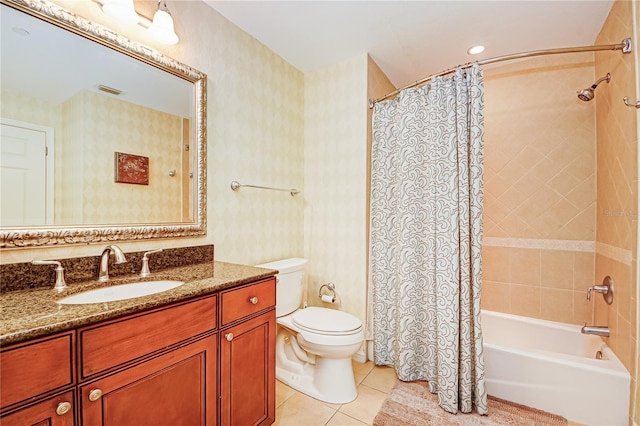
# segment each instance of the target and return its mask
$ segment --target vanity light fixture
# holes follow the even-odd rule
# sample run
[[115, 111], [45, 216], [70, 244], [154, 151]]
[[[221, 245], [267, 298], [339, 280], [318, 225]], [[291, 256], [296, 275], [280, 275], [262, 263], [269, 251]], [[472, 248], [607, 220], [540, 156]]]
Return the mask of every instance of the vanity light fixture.
[[104, 13], [117, 19], [125, 23], [133, 24], [138, 23], [139, 17], [134, 8], [133, 0], [102, 0], [102, 9]]
[[467, 51], [468, 54], [473, 55], [478, 54], [484, 51], [485, 50], [485, 46], [481, 45], [477, 45], [469, 48]]
[[125, 23], [132, 24], [137, 24], [147, 29], [150, 35], [160, 42], [164, 44], [172, 45], [177, 43], [179, 39], [174, 29], [174, 22], [165, 0], [159, 0], [157, 9], [152, 20], [138, 14], [135, 10], [133, 0], [91, 0], [100, 5], [104, 13]]
[[158, 0], [158, 8], [154, 15], [151, 25], [148, 29], [149, 33], [163, 43], [166, 44], [172, 45], [177, 43], [179, 39], [174, 29], [174, 23], [171, 15], [166, 3], [166, 0]]

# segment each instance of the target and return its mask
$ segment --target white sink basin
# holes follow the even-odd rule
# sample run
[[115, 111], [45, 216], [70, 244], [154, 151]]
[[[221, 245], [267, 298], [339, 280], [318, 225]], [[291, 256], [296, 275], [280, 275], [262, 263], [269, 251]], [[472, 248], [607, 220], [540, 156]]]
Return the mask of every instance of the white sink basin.
[[57, 302], [60, 304], [87, 304], [108, 302], [135, 298], [163, 292], [180, 286], [185, 283], [181, 281], [159, 280], [126, 284], [113, 286], [83, 292], [62, 299]]

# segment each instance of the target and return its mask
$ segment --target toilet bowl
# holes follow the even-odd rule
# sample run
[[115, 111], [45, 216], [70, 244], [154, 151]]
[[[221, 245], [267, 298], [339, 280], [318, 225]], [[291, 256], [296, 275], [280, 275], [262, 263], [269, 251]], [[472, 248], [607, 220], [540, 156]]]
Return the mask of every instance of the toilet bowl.
[[358, 351], [364, 340], [364, 333], [362, 322], [357, 318], [349, 314], [338, 310], [316, 307], [299, 309], [302, 299], [302, 281], [306, 259], [294, 258], [256, 266], [278, 270], [276, 292], [277, 335], [276, 340], [276, 376], [278, 380], [299, 391], [322, 401], [330, 403], [341, 404], [352, 401], [358, 396], [351, 362], [351, 357]]

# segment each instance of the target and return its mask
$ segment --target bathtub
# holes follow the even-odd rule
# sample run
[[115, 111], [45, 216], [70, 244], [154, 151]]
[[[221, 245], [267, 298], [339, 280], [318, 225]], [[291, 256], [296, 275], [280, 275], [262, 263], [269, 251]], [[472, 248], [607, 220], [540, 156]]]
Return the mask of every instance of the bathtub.
[[[569, 420], [589, 425], [611, 426], [628, 424], [630, 374], [608, 346], [597, 336], [581, 334], [578, 326], [482, 310], [481, 320], [484, 348], [486, 386], [489, 395], [564, 416]], [[595, 359], [598, 351], [602, 352], [602, 359]]]

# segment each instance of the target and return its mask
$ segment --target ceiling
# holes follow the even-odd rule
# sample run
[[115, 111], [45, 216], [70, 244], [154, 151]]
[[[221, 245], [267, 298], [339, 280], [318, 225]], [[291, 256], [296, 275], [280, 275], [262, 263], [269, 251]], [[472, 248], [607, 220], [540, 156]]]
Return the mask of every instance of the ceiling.
[[[471, 61], [526, 51], [593, 44], [611, 8], [613, 0], [563, 1], [458, 1], [454, 0], [436, 1], [268, 1], [203, 0], [232, 22], [257, 39], [294, 66], [304, 72], [313, 71], [367, 52], [398, 88], [434, 73]], [[470, 56], [465, 51], [475, 44], [485, 44], [486, 50], [481, 55]]]

